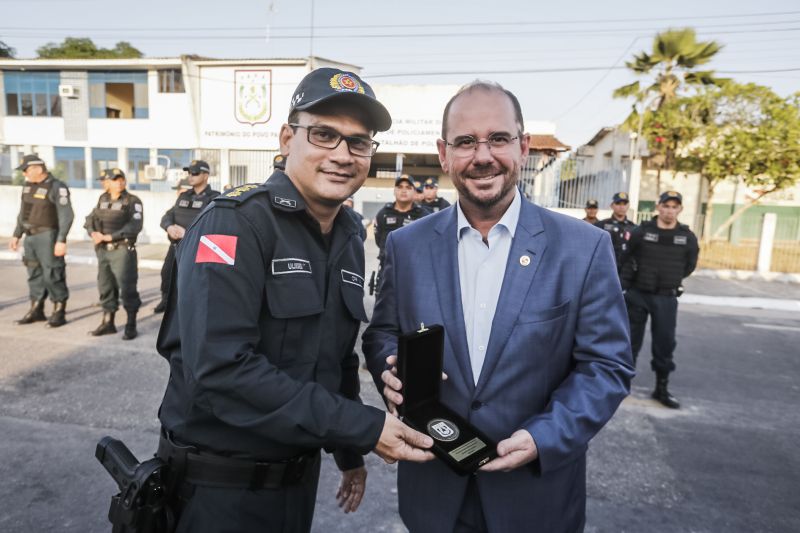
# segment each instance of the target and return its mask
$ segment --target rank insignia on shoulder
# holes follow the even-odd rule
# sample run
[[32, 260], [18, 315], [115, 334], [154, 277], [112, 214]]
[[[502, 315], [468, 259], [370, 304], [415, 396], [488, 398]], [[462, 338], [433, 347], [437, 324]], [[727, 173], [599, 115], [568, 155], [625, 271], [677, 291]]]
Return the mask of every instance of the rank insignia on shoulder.
[[[259, 184], [244, 184], [214, 198], [214, 204], [223, 207], [234, 207], [241, 204], [250, 198], [261, 193], [266, 192], [266, 189]], [[186, 202], [187, 206], [190, 205], [188, 199]]]
[[230, 198], [236, 198], [247, 192], [251, 190], [259, 187], [259, 185], [253, 184], [247, 184], [235, 188], [222, 195], [223, 197]]
[[292, 208], [292, 209], [297, 207], [297, 203], [295, 199], [290, 199], [277, 196], [273, 196], [273, 203], [278, 206]]

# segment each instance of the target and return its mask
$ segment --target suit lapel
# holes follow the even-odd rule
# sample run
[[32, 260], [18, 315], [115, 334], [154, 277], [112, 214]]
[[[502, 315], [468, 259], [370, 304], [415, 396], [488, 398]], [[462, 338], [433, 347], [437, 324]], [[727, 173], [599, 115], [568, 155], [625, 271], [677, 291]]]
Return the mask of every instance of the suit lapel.
[[[457, 211], [455, 207], [436, 227], [437, 235], [430, 243], [433, 264], [440, 306], [447, 338], [451, 345], [453, 354], [460, 372], [463, 383], [471, 393], [474, 389], [474, 385], [467, 344], [461, 297], [458, 265], [457, 216]], [[449, 378], [456, 379], [455, 375]]]
[[[503, 283], [494, 317], [486, 355], [475, 393], [480, 394], [494, 369], [509, 338], [542, 260], [547, 245], [547, 241], [538, 207], [523, 199], [521, 207], [519, 220], [508, 258]], [[522, 264], [525, 260], [520, 261], [526, 255], [530, 261], [526, 266]]]

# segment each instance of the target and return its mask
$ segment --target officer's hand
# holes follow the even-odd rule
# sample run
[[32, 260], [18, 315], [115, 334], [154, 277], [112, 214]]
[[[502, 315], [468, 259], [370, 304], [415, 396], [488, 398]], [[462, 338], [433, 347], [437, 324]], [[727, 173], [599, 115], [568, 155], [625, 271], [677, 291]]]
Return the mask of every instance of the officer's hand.
[[20, 239], [16, 237], [12, 237], [8, 244], [9, 249], [13, 251], [17, 251], [19, 244]]
[[67, 246], [65, 242], [57, 242], [54, 247], [54, 256], [58, 257], [62, 257], [66, 255], [67, 250]]
[[426, 450], [433, 446], [432, 438], [412, 429], [390, 413], [386, 413], [384, 426], [378, 442], [374, 450], [385, 462], [391, 464], [399, 460], [405, 460], [417, 462], [425, 462], [433, 459], [435, 455]]
[[111, 234], [102, 234], [102, 238], [101, 240], [105, 242], [112, 242], [113, 239]]
[[167, 231], [168, 235], [174, 240], [178, 240], [182, 239], [185, 233], [185, 229], [178, 225], [175, 224], [168, 226]]
[[343, 471], [340, 485], [338, 489], [336, 497], [340, 508], [346, 513], [355, 512], [359, 506], [365, 492], [367, 473], [366, 468], [362, 466], [351, 470]]
[[[396, 416], [398, 416], [397, 406], [403, 403], [403, 396], [399, 392], [402, 388], [402, 382], [397, 376], [397, 370], [396, 366], [397, 360], [397, 355], [391, 355], [386, 358], [386, 363], [390, 368], [386, 370], [381, 374], [381, 378], [385, 385], [383, 390], [383, 394], [390, 412]], [[448, 380], [447, 374], [442, 372], [442, 380]]]
[[94, 244], [96, 245], [100, 244], [103, 240], [103, 234], [95, 231], [90, 234]]
[[534, 440], [529, 432], [525, 430], [517, 430], [507, 439], [500, 441], [497, 446], [498, 457], [479, 469], [483, 471], [508, 471], [513, 470], [534, 460], [538, 457], [538, 449]]

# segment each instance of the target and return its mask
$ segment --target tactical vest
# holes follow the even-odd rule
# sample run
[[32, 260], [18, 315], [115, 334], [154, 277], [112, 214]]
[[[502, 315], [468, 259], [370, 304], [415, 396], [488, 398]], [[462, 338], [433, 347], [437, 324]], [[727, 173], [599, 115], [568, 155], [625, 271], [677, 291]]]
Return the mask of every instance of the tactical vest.
[[54, 185], [55, 181], [51, 179], [47, 179], [39, 183], [26, 183], [23, 188], [22, 199], [22, 222], [25, 230], [33, 228], [58, 228], [58, 219], [56, 207], [48, 198], [52, 186]]
[[680, 225], [670, 230], [662, 229], [652, 222], [646, 222], [641, 227], [643, 234], [636, 259], [638, 270], [634, 285], [638, 289], [649, 292], [664, 289], [675, 289], [681, 285], [688, 259], [689, 250], [692, 240], [687, 226]]
[[112, 234], [123, 228], [129, 221], [131, 216], [129, 211], [130, 195], [123, 193], [115, 202], [107, 192], [101, 195], [100, 200], [95, 210], [95, 217], [99, 226], [98, 231], [104, 234]]
[[206, 189], [200, 194], [195, 195], [194, 191], [188, 191], [181, 194], [178, 198], [173, 210], [174, 218], [174, 223], [184, 228], [188, 228], [194, 220], [213, 199], [215, 197], [214, 192], [210, 189]]

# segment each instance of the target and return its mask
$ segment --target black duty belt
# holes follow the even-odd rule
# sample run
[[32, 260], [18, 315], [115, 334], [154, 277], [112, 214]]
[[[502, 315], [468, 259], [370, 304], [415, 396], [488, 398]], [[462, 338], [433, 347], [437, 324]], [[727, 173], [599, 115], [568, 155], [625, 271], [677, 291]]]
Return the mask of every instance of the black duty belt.
[[24, 233], [31, 236], [49, 231], [53, 231], [57, 229], [58, 228], [48, 227], [29, 227], [24, 230]]
[[316, 459], [316, 453], [303, 455], [282, 461], [262, 461], [232, 458], [206, 452], [199, 452], [195, 447], [176, 444], [172, 439], [168, 438], [162, 429], [157, 456], [169, 464], [171, 469], [185, 482], [193, 485], [223, 488], [238, 488], [254, 490], [265, 489], [276, 489], [297, 484], [303, 481]]
[[120, 247], [125, 247], [129, 249], [133, 249], [135, 247], [135, 243], [130, 241], [126, 239], [116, 241], [100, 243], [98, 246], [99, 248], [104, 249], [110, 251], [118, 249]]
[[662, 296], [671, 296], [676, 297], [681, 295], [683, 291], [681, 287], [681, 289], [658, 289], [650, 291], [651, 290], [646, 290], [636, 289], [645, 294], [650, 294]]

